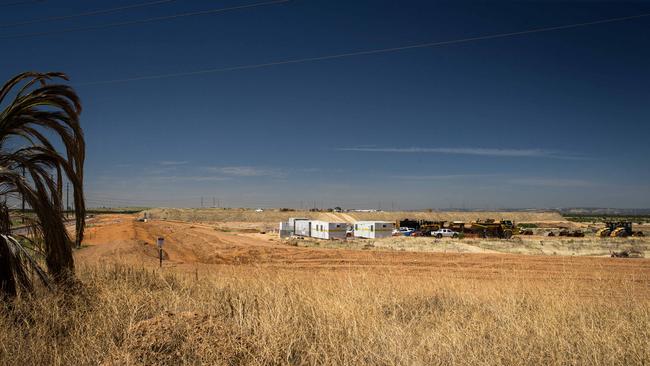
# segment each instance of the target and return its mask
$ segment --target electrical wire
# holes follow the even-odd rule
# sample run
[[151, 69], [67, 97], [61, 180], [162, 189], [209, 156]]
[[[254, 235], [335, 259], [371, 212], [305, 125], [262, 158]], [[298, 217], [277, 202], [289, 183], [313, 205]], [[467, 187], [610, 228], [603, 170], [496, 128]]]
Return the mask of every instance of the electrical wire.
[[29, 1], [15, 1], [10, 3], [6, 3], [0, 4], [0, 7], [5, 7], [30, 4], [38, 3], [42, 3], [46, 1], [47, 0], [31, 0]]
[[415, 49], [427, 48], [464, 43], [510, 37], [523, 35], [561, 30], [631, 20], [649, 17], [650, 13], [622, 17], [603, 19], [594, 21], [570, 24], [566, 25], [537, 28], [527, 30], [478, 36], [444, 41], [422, 43], [410, 45], [387, 48], [375, 49], [328, 55], [284, 60], [265, 63], [251, 64], [220, 68], [216, 68], [192, 71], [162, 74], [141, 76], [119, 79], [115, 79], [77, 83], [76, 85], [81, 86], [108, 84], [169, 78], [200, 75], [224, 72], [263, 68], [274, 66], [329, 60], [358, 56], [380, 54]]
[[136, 20], [111, 23], [90, 26], [39, 32], [8, 35], [0, 35], [0, 39], [6, 39], [25, 38], [52, 35], [78, 32], [111, 28], [143, 24], [186, 17], [209, 15], [233, 11], [286, 3], [291, 0], [272, 0], [274, 1], [269, 1], [245, 5], [205, 10], [201, 11], [183, 13]]
[[102, 9], [75, 14], [49, 17], [25, 21], [5, 24], [0, 24], [0, 28], [5, 28], [22, 26], [48, 22], [78, 18], [112, 13], [127, 10], [158, 5], [173, 2], [177, 0], [159, 0], [150, 2], [110, 8]]

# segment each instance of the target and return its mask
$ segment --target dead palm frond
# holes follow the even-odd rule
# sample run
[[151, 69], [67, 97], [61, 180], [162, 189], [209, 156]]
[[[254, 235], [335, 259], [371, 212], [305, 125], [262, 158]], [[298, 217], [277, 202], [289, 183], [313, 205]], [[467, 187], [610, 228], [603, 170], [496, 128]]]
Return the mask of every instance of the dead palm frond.
[[[76, 245], [81, 246], [85, 224], [85, 209], [83, 191], [83, 167], [85, 156], [85, 142], [79, 122], [81, 107], [79, 99], [73, 89], [67, 85], [52, 83], [56, 80], [68, 80], [63, 73], [37, 73], [29, 72], [18, 75], [7, 82], [0, 90], [0, 106], [6, 100], [11, 99], [0, 113], [0, 192], [5, 195], [17, 195], [23, 198], [36, 216], [29, 226], [33, 238], [38, 238], [43, 248], [33, 248], [42, 250], [49, 275], [60, 283], [71, 278], [74, 270], [71, 241], [65, 226], [62, 193], [62, 181], [66, 176], [73, 188], [74, 205], [76, 220]], [[26, 288], [30, 288], [22, 279], [22, 275], [17, 266], [27, 263], [38, 264], [20, 244], [10, 236], [10, 225], [8, 216], [0, 215], [0, 229], [2, 236], [0, 240], [0, 265], [13, 266], [11, 271], [0, 270], [0, 280], [8, 290], [17, 284]], [[61, 152], [55, 148], [55, 144], [63, 147]]]

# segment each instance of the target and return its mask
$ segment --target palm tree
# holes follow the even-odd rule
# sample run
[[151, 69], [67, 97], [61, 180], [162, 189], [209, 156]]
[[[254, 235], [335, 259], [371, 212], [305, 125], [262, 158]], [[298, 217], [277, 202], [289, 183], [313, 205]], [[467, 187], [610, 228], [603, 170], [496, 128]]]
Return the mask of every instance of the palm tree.
[[[81, 107], [79, 98], [71, 87], [59, 82], [68, 78], [64, 73], [45, 73], [27, 72], [15, 76], [0, 89], [0, 107], [6, 104], [0, 113], [0, 196], [12, 199], [23, 198], [35, 215], [23, 218], [28, 221], [29, 235], [22, 235], [22, 242], [30, 244], [28, 250], [12, 236], [9, 211], [5, 203], [0, 206], [0, 296], [15, 296], [18, 289], [30, 290], [32, 286], [28, 270], [34, 271], [45, 283], [65, 284], [74, 278], [74, 266], [72, 254], [72, 242], [65, 226], [62, 196], [62, 188], [64, 176], [72, 183], [76, 224], [75, 246], [79, 247], [83, 237], [85, 222], [85, 208], [83, 192], [83, 169], [85, 154], [85, 142], [79, 122]], [[33, 254], [42, 255], [45, 261], [47, 273], [41, 269]], [[62, 147], [57, 150], [55, 144]]]

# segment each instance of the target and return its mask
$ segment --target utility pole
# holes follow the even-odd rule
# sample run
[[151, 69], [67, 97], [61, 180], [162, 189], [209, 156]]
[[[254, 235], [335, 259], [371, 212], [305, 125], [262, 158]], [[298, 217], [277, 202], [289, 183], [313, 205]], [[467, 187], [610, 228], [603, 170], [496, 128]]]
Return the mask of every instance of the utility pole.
[[203, 196], [201, 196], [201, 208], [205, 207], [204, 206], [203, 201]]

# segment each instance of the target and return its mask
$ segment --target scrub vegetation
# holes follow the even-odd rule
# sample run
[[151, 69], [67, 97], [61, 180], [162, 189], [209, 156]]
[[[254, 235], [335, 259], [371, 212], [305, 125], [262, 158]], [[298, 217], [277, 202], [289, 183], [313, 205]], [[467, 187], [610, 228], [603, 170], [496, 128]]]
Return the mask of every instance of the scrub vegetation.
[[325, 274], [287, 271], [252, 270], [240, 267], [228, 267], [211, 274], [185, 274], [122, 266], [104, 267], [89, 266], [77, 271], [87, 290], [79, 294], [49, 293], [33, 298], [23, 298], [0, 310], [0, 364], [100, 364], [104, 365], [141, 364], [173, 365], [182, 364], [360, 364], [383, 365], [423, 364], [488, 365], [572, 364], [581, 365], [642, 365], [650, 361], [650, 303], [647, 290], [632, 279], [621, 281], [614, 286], [609, 282], [587, 284], [568, 278], [558, 283], [534, 282], [507, 277], [488, 281], [420, 276], [411, 278], [359, 272]]

